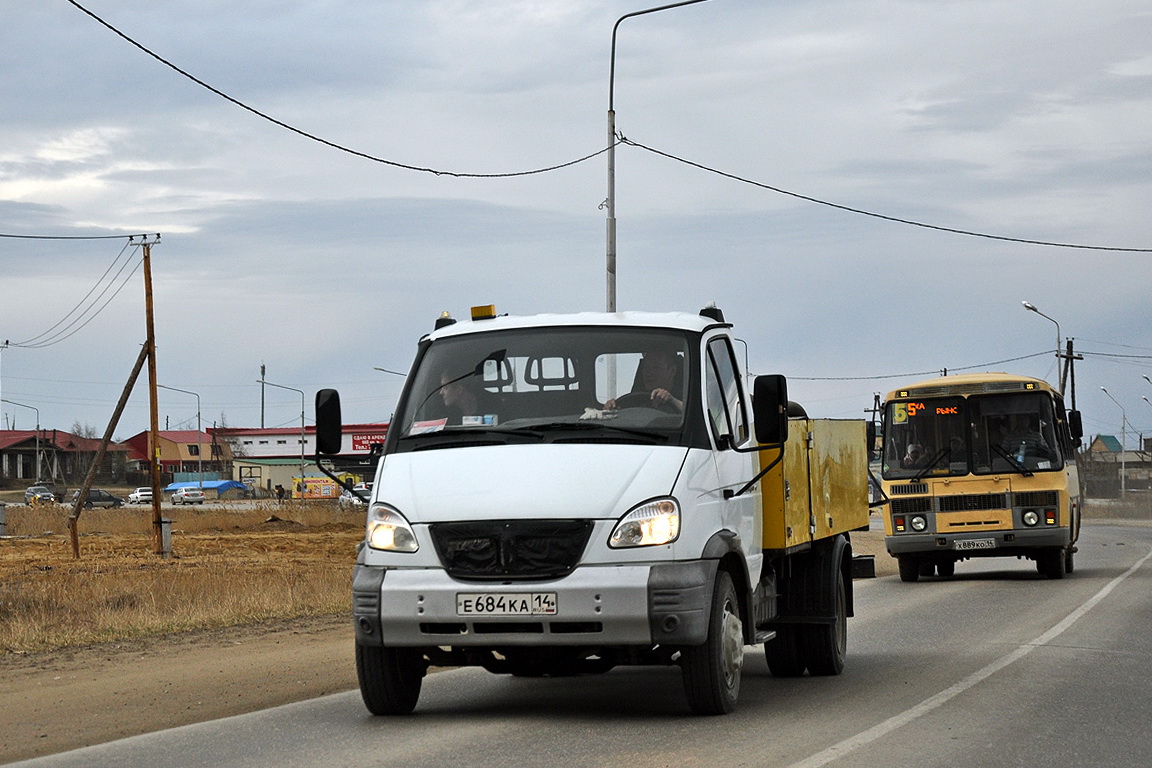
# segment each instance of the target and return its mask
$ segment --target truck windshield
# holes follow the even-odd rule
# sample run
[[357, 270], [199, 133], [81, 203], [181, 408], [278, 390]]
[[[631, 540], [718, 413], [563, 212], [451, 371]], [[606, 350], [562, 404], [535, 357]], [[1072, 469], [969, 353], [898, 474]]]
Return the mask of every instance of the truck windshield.
[[973, 395], [967, 398], [945, 397], [889, 402], [885, 414], [883, 466], [883, 478], [918, 480], [925, 477], [1001, 473], [1007, 472], [1024, 474], [1063, 468], [1063, 462], [1058, 444], [1052, 400], [1043, 393]]
[[408, 384], [398, 424], [402, 439], [442, 433], [489, 435], [494, 433], [554, 439], [568, 426], [586, 439], [593, 426], [602, 428], [613, 439], [629, 439], [650, 435], [663, 439], [682, 428], [689, 394], [689, 347], [686, 334], [668, 330], [591, 327], [544, 327], [467, 334], [435, 340], [426, 348]]

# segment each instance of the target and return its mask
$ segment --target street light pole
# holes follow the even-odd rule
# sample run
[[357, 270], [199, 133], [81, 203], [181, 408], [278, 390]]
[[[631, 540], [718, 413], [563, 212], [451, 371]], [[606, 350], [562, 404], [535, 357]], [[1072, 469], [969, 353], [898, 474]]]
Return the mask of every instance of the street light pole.
[[608, 170], [608, 187], [605, 205], [607, 217], [606, 236], [606, 270], [607, 274], [606, 297], [606, 310], [611, 313], [616, 312], [616, 263], [617, 259], [615, 197], [615, 144], [614, 79], [617, 30], [622, 22], [629, 18], [702, 2], [707, 0], [684, 0], [684, 1], [647, 9], [622, 15], [615, 23], [612, 30], [609, 87], [607, 154]]
[[36, 484], [41, 483], [41, 461], [40, 438], [40, 432], [41, 432], [38, 408], [6, 399], [0, 398], [0, 402], [4, 402], [13, 405], [28, 408], [34, 411], [36, 415], [36, 434], [35, 438], [36, 452]]
[[202, 448], [201, 406], [200, 396], [194, 392], [173, 387], [157, 384], [158, 388], [170, 390], [192, 395], [196, 398], [197, 406], [197, 430], [198, 436], [197, 440], [198, 476], [198, 483], [200, 491], [203, 492]]
[[260, 381], [263, 385], [296, 392], [301, 395], [300, 432], [300, 498], [303, 499], [304, 495], [305, 436], [305, 401], [306, 393], [302, 390], [274, 383], [261, 379]]
[[1060, 379], [1059, 393], [1063, 396], [1063, 378], [1060, 372], [1060, 365], [1062, 356], [1061, 349], [1061, 335], [1059, 323], [1054, 319], [1043, 313], [1034, 305], [1027, 301], [1022, 301], [1022, 306], [1027, 310], [1035, 313], [1047, 319], [1055, 324], [1056, 328], [1056, 343], [1055, 352], [1058, 366], [1057, 371], [1057, 375]]
[[1125, 457], [1126, 445], [1126, 411], [1123, 407], [1108, 391], [1105, 387], [1101, 386], [1100, 389], [1121, 409], [1122, 415], [1121, 461], [1121, 497], [1126, 499], [1126, 461]]

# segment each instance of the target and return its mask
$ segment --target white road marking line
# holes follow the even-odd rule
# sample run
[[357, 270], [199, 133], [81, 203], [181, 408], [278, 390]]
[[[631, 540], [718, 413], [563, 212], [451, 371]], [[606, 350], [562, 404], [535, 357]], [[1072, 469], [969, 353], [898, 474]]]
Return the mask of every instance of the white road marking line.
[[946, 689], [897, 715], [805, 759], [792, 764], [789, 768], [820, 768], [936, 709], [965, 691], [1028, 654], [1033, 650], [1049, 643], [1069, 628], [1100, 602], [1120, 584], [1152, 557], [1152, 550], [1145, 556], [1058, 623], [1032, 641], [1028, 642]]

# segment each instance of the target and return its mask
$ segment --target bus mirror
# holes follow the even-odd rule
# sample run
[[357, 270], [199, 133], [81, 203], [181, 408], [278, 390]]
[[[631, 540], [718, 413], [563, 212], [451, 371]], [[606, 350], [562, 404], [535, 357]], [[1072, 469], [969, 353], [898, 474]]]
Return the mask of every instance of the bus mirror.
[[876, 457], [876, 439], [877, 433], [875, 421], [868, 421], [866, 424], [866, 431], [867, 453], [869, 462], [873, 461]]
[[771, 445], [785, 443], [788, 433], [788, 403], [786, 378], [782, 375], [765, 375], [755, 377], [753, 389], [753, 410], [757, 443]]
[[1070, 434], [1073, 440], [1080, 440], [1083, 436], [1083, 430], [1081, 414], [1078, 410], [1073, 410], [1068, 412]]
[[315, 410], [317, 451], [321, 454], [328, 455], [335, 455], [340, 453], [342, 445], [342, 425], [340, 400], [338, 391], [333, 389], [320, 389], [316, 395]]

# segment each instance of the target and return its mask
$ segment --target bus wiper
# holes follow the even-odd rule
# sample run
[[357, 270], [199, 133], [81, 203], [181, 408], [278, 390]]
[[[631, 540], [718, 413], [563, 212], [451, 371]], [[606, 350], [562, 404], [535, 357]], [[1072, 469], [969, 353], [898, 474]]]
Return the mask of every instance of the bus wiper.
[[1031, 477], [1034, 473], [1028, 470], [1024, 464], [1002, 447], [998, 445], [992, 445], [993, 450], [1004, 458], [1024, 477]]
[[918, 473], [914, 475], [910, 482], [918, 482], [924, 478], [928, 472], [935, 468], [939, 463], [941, 459], [951, 454], [951, 447], [945, 447], [940, 450]]

